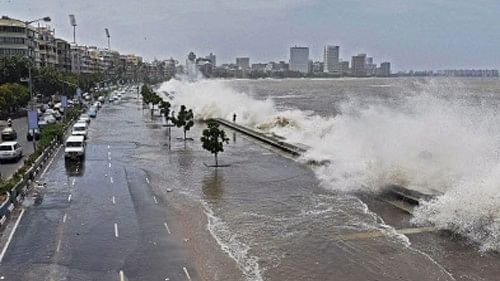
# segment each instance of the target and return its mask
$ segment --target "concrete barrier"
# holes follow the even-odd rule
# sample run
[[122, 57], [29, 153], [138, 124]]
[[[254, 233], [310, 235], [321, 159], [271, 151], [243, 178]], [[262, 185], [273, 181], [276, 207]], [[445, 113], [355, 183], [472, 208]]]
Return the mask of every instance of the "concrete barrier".
[[[254, 129], [220, 118], [213, 119], [213, 120], [224, 126], [258, 140], [273, 146], [282, 150], [295, 156], [299, 156], [306, 152], [308, 148], [285, 142], [282, 137], [274, 135], [270, 135], [263, 132], [259, 132]], [[441, 194], [427, 194], [405, 188], [405, 187], [394, 185], [387, 186], [387, 191], [393, 195], [413, 205], [417, 205], [421, 202], [430, 200], [436, 196]]]

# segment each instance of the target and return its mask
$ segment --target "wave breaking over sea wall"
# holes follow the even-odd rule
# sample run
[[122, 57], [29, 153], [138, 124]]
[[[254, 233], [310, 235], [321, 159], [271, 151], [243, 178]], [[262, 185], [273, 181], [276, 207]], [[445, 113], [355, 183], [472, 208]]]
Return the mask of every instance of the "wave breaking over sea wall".
[[184, 104], [193, 109], [197, 119], [221, 118], [232, 119], [233, 112], [237, 114], [237, 122], [282, 136], [292, 143], [301, 143], [311, 148], [300, 160], [328, 160], [328, 165], [313, 168], [325, 189], [347, 191], [363, 190], [378, 191], [391, 184], [395, 184], [426, 193], [440, 194], [434, 199], [423, 203], [417, 210], [413, 221], [417, 224], [430, 222], [439, 227], [457, 232], [480, 244], [482, 250], [500, 250], [500, 116], [495, 95], [468, 92], [456, 85], [458, 81], [430, 80], [415, 82], [417, 86], [401, 94], [399, 103], [389, 101], [361, 107], [351, 99], [338, 106], [340, 113], [324, 117], [312, 112], [295, 109], [278, 109], [273, 99], [257, 99], [253, 94], [236, 90], [229, 81], [217, 80], [201, 80], [193, 82], [171, 80], [160, 87], [160, 91], [175, 92], [174, 105]]

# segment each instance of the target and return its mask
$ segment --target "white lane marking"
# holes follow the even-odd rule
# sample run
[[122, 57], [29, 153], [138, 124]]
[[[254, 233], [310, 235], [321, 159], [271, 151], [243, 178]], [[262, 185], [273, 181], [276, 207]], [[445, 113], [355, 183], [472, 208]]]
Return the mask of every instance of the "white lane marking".
[[184, 272], [188, 280], [191, 281], [191, 278], [189, 274], [187, 269], [185, 268], [187, 267], [183, 267]]
[[155, 204], [158, 204], [158, 200], [157, 200], [156, 196], [153, 196], [153, 197]]
[[149, 185], [150, 181], [149, 178], [146, 177], [146, 181]]
[[169, 235], [170, 233], [171, 235], [171, 232], [167, 223], [168, 222], [164, 222], [164, 225]]
[[111, 168], [112, 164], [110, 163], [108, 163], [109, 168]]
[[112, 196], [112, 204], [115, 205], [116, 204], [115, 197], [116, 196]]
[[124, 272], [121, 270], [120, 269], [119, 275], [120, 281], [125, 281], [125, 279]]
[[67, 214], [65, 213], [63, 217], [62, 222], [65, 223], [67, 218]]
[[70, 202], [71, 202], [71, 200], [72, 194], [69, 194], [67, 201]]
[[107, 148], [110, 149], [110, 145], [108, 145]]
[[73, 178], [72, 182], [72, 186], [75, 186], [76, 179]]
[[59, 252], [60, 250], [61, 244], [61, 240], [59, 240], [56, 248], [56, 252]]
[[110, 182], [113, 183], [113, 177], [110, 177]]
[[114, 223], [114, 229], [115, 237], [118, 238], [119, 236], [118, 227], [117, 223]]
[[9, 236], [7, 241], [1, 253], [0, 254], [0, 263], [1, 263], [6, 252], [9, 246], [17, 228], [24, 214], [25, 210], [26, 209], [22, 209], [20, 214], [14, 226], [12, 231]]

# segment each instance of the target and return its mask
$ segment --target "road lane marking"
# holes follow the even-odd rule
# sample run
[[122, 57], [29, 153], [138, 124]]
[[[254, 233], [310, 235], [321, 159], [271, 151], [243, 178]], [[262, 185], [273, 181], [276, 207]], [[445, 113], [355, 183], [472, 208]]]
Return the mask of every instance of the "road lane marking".
[[110, 145], [108, 145], [107, 148], [110, 149]]
[[114, 181], [113, 182], [113, 177], [111, 175], [110, 180], [110, 182], [113, 183]]
[[110, 163], [108, 163], [109, 168], [111, 168], [112, 164]]
[[62, 222], [65, 223], [67, 218], [67, 214], [65, 213], [63, 217]]
[[14, 226], [12, 231], [9, 236], [7, 241], [1, 253], [0, 254], [0, 265], [6, 252], [10, 244], [20, 222], [24, 214], [25, 210], [24, 208], [23, 208]]
[[116, 196], [112, 196], [112, 204], [115, 205], [116, 204], [115, 197]]
[[114, 223], [114, 233], [116, 238], [120, 237], [119, 236], [118, 227], [117, 223]]
[[124, 272], [121, 270], [120, 269], [119, 275], [120, 281], [125, 281], [125, 279]]
[[72, 194], [69, 194], [67, 201], [70, 202], [71, 202], [71, 200]]
[[153, 197], [155, 204], [158, 204], [158, 200], [157, 200], [156, 196], [153, 196]]
[[171, 232], [167, 223], [168, 222], [164, 222], [164, 225], [169, 235], [170, 233], [171, 235]]
[[188, 280], [191, 281], [191, 278], [189, 274], [187, 269], [185, 268], [187, 267], [183, 267], [183, 270]]
[[75, 186], [76, 179], [73, 178], [72, 182], [72, 186]]
[[56, 252], [59, 252], [60, 250], [61, 244], [61, 240], [59, 240], [56, 248]]
[[150, 181], [149, 178], [146, 177], [146, 181], [149, 185]]

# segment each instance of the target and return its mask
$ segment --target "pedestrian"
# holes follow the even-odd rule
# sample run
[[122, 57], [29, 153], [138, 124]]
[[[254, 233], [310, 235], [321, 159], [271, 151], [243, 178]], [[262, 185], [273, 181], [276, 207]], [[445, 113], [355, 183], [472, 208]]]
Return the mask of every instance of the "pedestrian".
[[237, 116], [235, 112], [233, 115], [233, 120], [234, 124], [236, 122], [236, 118]]
[[12, 119], [9, 117], [7, 121], [8, 126], [11, 127], [12, 127]]

